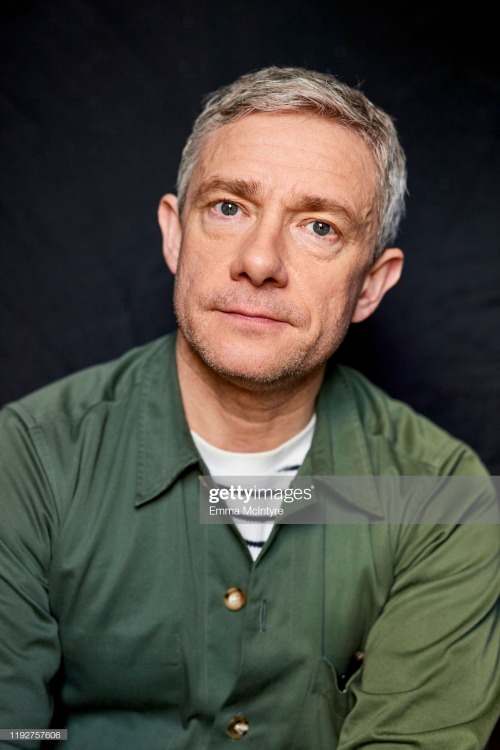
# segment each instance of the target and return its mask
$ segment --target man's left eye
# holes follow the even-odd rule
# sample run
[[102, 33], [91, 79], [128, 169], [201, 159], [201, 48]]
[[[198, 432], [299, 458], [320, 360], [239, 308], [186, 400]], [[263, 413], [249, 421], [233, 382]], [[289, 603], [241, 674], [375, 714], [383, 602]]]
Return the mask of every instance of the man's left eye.
[[232, 202], [228, 201], [222, 201], [217, 205], [219, 205], [221, 213], [226, 216], [231, 217], [236, 215], [239, 209], [238, 205]]
[[328, 224], [324, 222], [320, 221], [311, 222], [309, 226], [311, 227], [313, 232], [319, 236], [324, 237], [333, 232], [333, 228]]

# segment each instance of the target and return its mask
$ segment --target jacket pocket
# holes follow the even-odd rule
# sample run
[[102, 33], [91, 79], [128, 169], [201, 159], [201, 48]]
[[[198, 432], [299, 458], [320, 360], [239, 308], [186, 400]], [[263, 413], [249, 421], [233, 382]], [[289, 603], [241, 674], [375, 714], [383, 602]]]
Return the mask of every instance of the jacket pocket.
[[308, 693], [294, 737], [293, 750], [310, 750], [310, 748], [327, 748], [333, 750], [337, 747], [343, 723], [353, 705], [353, 698], [349, 688], [358, 673], [349, 679], [345, 690], [340, 690], [338, 686], [338, 676], [332, 663], [324, 657], [319, 657], [315, 665]]

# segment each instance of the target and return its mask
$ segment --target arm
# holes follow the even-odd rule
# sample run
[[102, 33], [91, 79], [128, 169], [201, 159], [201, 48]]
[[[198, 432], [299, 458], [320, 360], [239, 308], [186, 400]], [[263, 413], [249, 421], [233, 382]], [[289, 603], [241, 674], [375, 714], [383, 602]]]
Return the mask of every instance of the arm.
[[500, 614], [498, 605], [500, 590], [500, 527], [496, 525], [429, 526], [409, 524], [394, 528], [395, 544], [395, 578], [386, 606], [368, 636], [363, 669], [350, 686], [356, 704], [346, 719], [340, 737], [339, 750], [386, 750], [390, 748], [420, 750], [481, 750], [485, 745], [500, 714]]
[[[0, 414], [0, 694], [0, 727], [7, 729], [32, 728], [41, 729], [49, 727], [53, 708], [50, 685], [59, 667], [60, 659], [57, 624], [50, 611], [49, 598], [49, 575], [53, 529], [57, 520], [52, 489], [40, 453], [41, 443], [37, 443], [36, 427], [28, 429], [20, 418], [11, 409], [4, 409]], [[39, 747], [41, 743], [2, 743], [2, 747]]]

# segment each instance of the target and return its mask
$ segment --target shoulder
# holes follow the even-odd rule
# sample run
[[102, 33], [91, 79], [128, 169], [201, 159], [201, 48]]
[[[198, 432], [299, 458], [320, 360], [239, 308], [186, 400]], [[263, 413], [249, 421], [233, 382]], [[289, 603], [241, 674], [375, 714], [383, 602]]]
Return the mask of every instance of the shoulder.
[[402, 401], [393, 398], [355, 369], [340, 364], [336, 368], [337, 376], [343, 380], [354, 402], [373, 463], [374, 473], [392, 473], [395, 469], [398, 473], [411, 474], [448, 475], [452, 474], [475, 475], [488, 473], [475, 451], [468, 445]]
[[0, 424], [12, 423], [20, 421], [29, 429], [37, 426], [65, 422], [78, 422], [85, 417], [104, 408], [108, 411], [122, 402], [133, 399], [134, 393], [157, 363], [171, 352], [173, 357], [173, 335], [171, 334], [132, 349], [115, 359], [83, 369], [39, 389], [14, 402], [6, 404], [0, 411]]
[[85, 496], [100, 498], [108, 480], [111, 468], [117, 460], [131, 487], [135, 487], [137, 458], [143, 434], [144, 413], [151, 401], [158, 400], [161, 387], [166, 388], [164, 374], [170, 360], [175, 368], [174, 343], [170, 335], [130, 350], [118, 358], [77, 372], [4, 406], [0, 411], [0, 494], [3, 500], [4, 517], [9, 505], [12, 526], [22, 522], [22, 508], [28, 529], [32, 505], [46, 508], [46, 515], [55, 525], [64, 514], [78, 487], [95, 488]]

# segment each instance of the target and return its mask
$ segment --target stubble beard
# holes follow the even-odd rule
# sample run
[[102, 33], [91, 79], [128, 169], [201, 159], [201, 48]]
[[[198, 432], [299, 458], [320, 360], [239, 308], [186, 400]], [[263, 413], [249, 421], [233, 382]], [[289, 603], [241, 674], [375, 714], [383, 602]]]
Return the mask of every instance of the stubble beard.
[[[324, 364], [330, 355], [329, 353], [322, 357], [317, 354], [313, 355], [309, 347], [299, 348], [292, 352], [275, 351], [269, 364], [269, 368], [260, 372], [245, 372], [235, 366], [231, 367], [225, 365], [217, 355], [217, 349], [201, 331], [181, 299], [181, 292], [178, 284], [176, 284], [174, 294], [174, 308], [179, 329], [185, 341], [191, 349], [210, 370], [224, 380], [234, 385], [249, 391], [262, 392], [292, 390], [316, 370], [322, 369]], [[345, 331], [339, 332], [338, 339], [333, 350], [337, 349], [345, 335], [348, 326]]]

